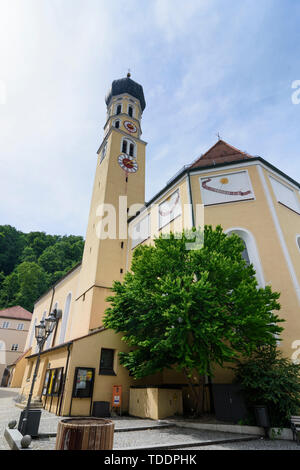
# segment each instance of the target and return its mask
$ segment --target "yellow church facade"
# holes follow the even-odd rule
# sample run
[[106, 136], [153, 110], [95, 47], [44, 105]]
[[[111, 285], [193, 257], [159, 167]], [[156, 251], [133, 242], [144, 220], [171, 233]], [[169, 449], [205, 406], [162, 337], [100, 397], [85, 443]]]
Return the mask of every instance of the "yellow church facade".
[[[114, 387], [120, 387], [122, 411], [140, 416], [163, 417], [182, 412], [182, 400], [177, 393], [187, 383], [179, 373], [168, 370], [136, 382], [119, 363], [118, 352], [128, 350], [120, 335], [103, 327], [103, 317], [107, 305], [106, 301], [114, 280], [122, 280], [125, 272], [130, 269], [133, 251], [137, 245], [153, 243], [154, 237], [162, 233], [207, 225], [221, 225], [227, 234], [237, 233], [245, 242], [244, 259], [254, 265], [259, 286], [271, 285], [272, 289], [281, 293], [280, 301], [282, 308], [279, 315], [286, 320], [280, 346], [285, 356], [297, 361], [300, 354], [300, 184], [260, 157], [253, 157], [220, 140], [200, 158], [185, 167], [150, 201], [145, 204], [145, 172], [146, 142], [142, 139], [141, 118], [146, 105], [142, 87], [128, 76], [123, 79], [114, 81], [106, 98], [107, 118], [104, 128], [104, 137], [99, 149], [82, 262], [59, 281], [36, 302], [26, 346], [28, 352], [21, 390], [24, 400], [28, 395], [38, 351], [34, 335], [34, 327], [54, 309], [62, 309], [62, 314], [54, 331], [48, 339], [43, 351], [33, 394], [34, 400], [41, 400], [43, 407], [54, 413], [64, 416], [87, 416], [92, 414], [95, 402], [112, 402]], [[230, 383], [232, 376], [227, 369], [217, 368], [213, 379], [213, 383]], [[143, 402], [160, 401], [160, 413], [146, 412], [138, 403]], [[144, 394], [151, 393], [151, 399], [141, 399]], [[130, 388], [145, 385], [149, 388], [145, 389]]]

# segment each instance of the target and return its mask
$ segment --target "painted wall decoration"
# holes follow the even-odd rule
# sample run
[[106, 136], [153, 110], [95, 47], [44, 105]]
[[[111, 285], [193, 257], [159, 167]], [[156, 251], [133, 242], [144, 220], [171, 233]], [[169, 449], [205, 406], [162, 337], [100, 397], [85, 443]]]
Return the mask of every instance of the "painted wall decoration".
[[147, 239], [150, 235], [150, 215], [148, 214], [143, 218], [133, 227], [131, 236], [132, 240], [132, 249]]
[[280, 202], [291, 209], [299, 213], [300, 213], [300, 209], [298, 200], [296, 195], [294, 191], [287, 186], [277, 180], [271, 176], [270, 175], [270, 179], [275, 196], [278, 202]]
[[181, 205], [179, 189], [177, 189], [174, 193], [169, 196], [164, 202], [159, 205], [159, 228], [160, 228], [169, 223], [183, 212], [181, 210]]
[[216, 176], [200, 178], [200, 185], [203, 203], [207, 205], [238, 201], [252, 199], [255, 197], [247, 171], [238, 172]]

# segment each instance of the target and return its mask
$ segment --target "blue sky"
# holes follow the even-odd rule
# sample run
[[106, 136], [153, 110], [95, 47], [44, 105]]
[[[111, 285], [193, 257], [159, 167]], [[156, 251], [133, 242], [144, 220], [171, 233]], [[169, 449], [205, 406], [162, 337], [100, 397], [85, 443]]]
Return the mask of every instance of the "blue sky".
[[85, 235], [98, 148], [102, 140], [106, 111], [104, 97], [113, 79], [125, 77], [129, 67], [132, 72], [132, 78], [143, 85], [147, 105], [143, 118], [143, 139], [147, 141], [146, 200], [150, 199], [182, 166], [191, 162], [216, 142], [217, 134], [234, 146], [253, 155], [259, 155], [300, 182], [299, 147], [300, 106], [292, 103], [292, 83], [300, 78], [300, 1], [294, 0], [138, 0], [0, 0], [0, 163], [1, 179], [0, 224], [10, 224], [23, 231], [41, 230], [48, 233]]

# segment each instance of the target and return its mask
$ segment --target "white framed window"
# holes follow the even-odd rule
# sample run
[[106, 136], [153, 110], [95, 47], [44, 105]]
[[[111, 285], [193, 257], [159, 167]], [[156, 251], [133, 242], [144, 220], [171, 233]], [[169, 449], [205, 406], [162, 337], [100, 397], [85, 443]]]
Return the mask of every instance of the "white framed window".
[[72, 295], [73, 294], [69, 293], [66, 300], [65, 307], [62, 318], [60, 334], [59, 343], [60, 344], [64, 342], [66, 333], [67, 326], [70, 310], [71, 301]]
[[122, 104], [118, 103], [119, 104], [116, 104], [115, 110], [115, 114], [118, 115], [122, 113]]
[[254, 236], [247, 229], [236, 227], [225, 231], [226, 234], [230, 236], [230, 234], [234, 233], [239, 236], [242, 240], [244, 244], [245, 248], [243, 252], [242, 251], [242, 256], [246, 262], [247, 265], [252, 264], [256, 272], [256, 277], [259, 287], [265, 287], [265, 282], [261, 263]]
[[2, 324], [2, 328], [6, 329], [10, 327], [9, 326], [10, 322], [8, 321], [4, 321]]
[[117, 129], [121, 128], [120, 127], [120, 120], [118, 119], [113, 122], [113, 126]]
[[13, 344], [11, 347], [11, 351], [17, 351], [18, 349], [18, 344]]
[[19, 323], [17, 326], [17, 330], [23, 330], [24, 328], [24, 324], [23, 323]]
[[[45, 350], [50, 348], [51, 346], [51, 342], [53, 338], [54, 332], [52, 332], [48, 337], [44, 347]], [[58, 308], [58, 302], [56, 302], [52, 310], [50, 311], [52, 311]], [[46, 314], [47, 314], [47, 312], [43, 312]], [[44, 316], [43, 320], [45, 318]]]
[[34, 334], [35, 334], [35, 327], [37, 323], [37, 319], [36, 317], [31, 327], [30, 338], [28, 345], [28, 349], [29, 348], [32, 346]]

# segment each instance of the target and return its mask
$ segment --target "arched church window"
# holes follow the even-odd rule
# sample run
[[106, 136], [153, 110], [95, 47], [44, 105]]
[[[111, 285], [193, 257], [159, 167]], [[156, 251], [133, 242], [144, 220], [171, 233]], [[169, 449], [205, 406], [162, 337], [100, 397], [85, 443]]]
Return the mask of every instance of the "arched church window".
[[116, 122], [115, 120], [114, 126], [115, 128], [119, 129], [120, 125], [120, 121], [118, 119]]
[[234, 233], [239, 236], [243, 242], [245, 248], [242, 253], [242, 256], [248, 267], [248, 265], [252, 264], [256, 272], [256, 278], [259, 286], [264, 288], [265, 284], [262, 267], [256, 244], [254, 237], [248, 230], [241, 228], [234, 228], [226, 231], [226, 234], [230, 236], [233, 232]]
[[117, 107], [116, 113], [117, 115], [121, 113], [122, 107], [122, 106], [120, 103]]
[[242, 239], [241, 239], [244, 245], [244, 249], [242, 253], [242, 257], [246, 263], [248, 267], [251, 263], [250, 262], [247, 246], [244, 240]]
[[133, 117], [133, 107], [132, 106], [128, 106], [128, 115], [131, 117]]
[[[51, 334], [49, 335], [44, 347], [45, 350], [50, 348], [51, 346], [51, 340], [52, 342], [54, 332], [51, 332], [53, 333], [49, 333]], [[58, 302], [56, 302], [52, 311], [58, 308]]]
[[124, 138], [122, 140], [121, 149], [122, 153], [124, 153], [132, 157], [136, 157], [136, 147], [135, 143], [131, 140], [127, 138], [128, 139]]
[[65, 307], [63, 314], [61, 326], [60, 336], [59, 340], [59, 344], [63, 343], [65, 339], [67, 325], [70, 311], [71, 300], [72, 296], [71, 293], [69, 293], [66, 300]]

